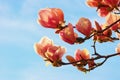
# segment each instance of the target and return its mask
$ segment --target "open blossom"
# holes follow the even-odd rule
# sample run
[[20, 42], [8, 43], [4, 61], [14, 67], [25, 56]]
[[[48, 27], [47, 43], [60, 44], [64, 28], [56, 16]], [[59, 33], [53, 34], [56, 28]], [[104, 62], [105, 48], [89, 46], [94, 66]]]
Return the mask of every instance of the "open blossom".
[[76, 28], [78, 31], [86, 36], [90, 36], [92, 30], [92, 26], [90, 20], [86, 18], [82, 18], [84, 17], [80, 18], [76, 25]]
[[57, 61], [61, 60], [62, 57], [65, 52], [65, 48], [60, 46], [57, 46], [53, 44], [52, 40], [48, 39], [50, 38], [44, 37], [39, 41], [39, 42], [34, 44], [34, 48], [36, 53], [37, 53], [45, 59], [53, 61]]
[[77, 34], [75, 33], [74, 32], [72, 24], [69, 23], [68, 26], [59, 32], [61, 39], [66, 42], [70, 44], [74, 44], [76, 40]]
[[[76, 61], [83, 60], [88, 60], [87, 63], [89, 67], [90, 68], [94, 66], [95, 64], [94, 60], [89, 60], [87, 59], [91, 59], [90, 56], [89, 51], [86, 49], [82, 49], [84, 50], [77, 49], [75, 53], [75, 59]], [[82, 68], [78, 66], [78, 69], [81, 70], [80, 68]]]
[[84, 50], [77, 49], [75, 53], [75, 59], [76, 61], [84, 59], [85, 60], [90, 59], [90, 55], [88, 50], [86, 49], [82, 49]]
[[48, 48], [53, 46], [53, 41], [51, 40], [47, 37], [42, 37], [44, 38], [40, 38], [42, 39], [38, 42], [34, 44], [34, 48], [36, 53], [38, 53], [41, 57], [46, 58], [47, 58], [45, 54], [45, 52], [46, 52]]
[[59, 25], [63, 23], [64, 23], [64, 15], [62, 10], [58, 8], [46, 8], [39, 11], [38, 19], [38, 23], [42, 25], [43, 27], [50, 28], [57, 28], [58, 26]]
[[96, 7], [98, 12], [98, 14], [99, 16], [104, 17], [108, 15], [109, 13], [115, 9], [117, 9], [118, 6], [120, 2], [120, 0], [87, 0], [86, 2], [88, 6], [92, 7]]
[[[106, 15], [106, 24], [109, 25], [110, 25], [119, 19], [120, 19], [120, 16], [119, 15], [110, 13], [107, 17]], [[120, 29], [120, 22], [119, 22], [115, 24], [110, 28], [113, 30], [115, 30]]]
[[120, 53], [120, 44], [118, 44], [118, 45], [115, 50], [116, 50], [117, 53]]

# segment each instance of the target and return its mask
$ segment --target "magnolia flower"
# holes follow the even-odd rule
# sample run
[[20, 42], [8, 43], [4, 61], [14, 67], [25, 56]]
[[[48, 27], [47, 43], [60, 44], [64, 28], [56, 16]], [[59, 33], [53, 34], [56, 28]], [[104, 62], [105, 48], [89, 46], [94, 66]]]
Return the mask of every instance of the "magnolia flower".
[[[112, 34], [112, 33], [111, 29], [108, 29], [104, 31], [104, 32], [96, 34], [95, 36], [94, 34], [94, 40], [95, 40], [101, 43], [103, 42], [112, 41], [112, 39], [110, 38]], [[101, 31], [105, 29], [106, 28], [106, 24], [100, 25], [96, 20], [95, 22], [95, 26], [96, 26], [95, 30], [97, 31]]]
[[76, 29], [80, 32], [86, 36], [90, 36], [92, 30], [92, 26], [90, 20], [86, 18], [80, 18], [76, 25]]
[[[106, 24], [109, 25], [110, 25], [119, 19], [120, 19], [120, 16], [119, 15], [110, 13], [107, 17], [106, 15]], [[119, 22], [115, 24], [110, 28], [113, 30], [115, 30], [120, 29], [119, 25], [120, 27], [120, 22]]]
[[77, 34], [75, 33], [74, 32], [72, 24], [69, 23], [68, 26], [59, 32], [61, 39], [66, 42], [70, 44], [74, 44], [76, 40]]
[[54, 45], [52, 40], [51, 40], [47, 37], [42, 37], [44, 38], [40, 38], [42, 39], [38, 42], [34, 44], [34, 48], [36, 53], [38, 53], [41, 57], [46, 58], [48, 57], [45, 55], [45, 54], [48, 48], [52, 47]]
[[98, 14], [99, 16], [104, 17], [108, 15], [112, 10], [114, 10], [115, 7], [117, 10], [118, 5], [120, 1], [120, 0], [87, 0], [87, 2], [86, 2], [88, 6], [92, 7], [96, 7], [97, 8]]
[[50, 28], [57, 28], [60, 24], [64, 23], [64, 15], [62, 10], [58, 8], [46, 8], [41, 10], [40, 9], [38, 16], [38, 23], [42, 25], [43, 27]]
[[49, 48], [48, 48], [46, 53], [45, 54], [47, 57], [48, 58], [52, 61], [60, 61], [62, 57], [65, 52], [65, 48], [64, 48], [60, 46], [53, 46]]
[[102, 0], [87, 0], [86, 2], [88, 6], [93, 7], [98, 7], [101, 1]]
[[82, 49], [84, 50], [77, 49], [75, 52], [75, 59], [76, 61], [84, 59], [85, 60], [90, 59], [90, 55], [88, 50], [86, 49]]
[[56, 61], [60, 61], [62, 57], [65, 52], [65, 48], [60, 46], [57, 46], [53, 44], [52, 40], [48, 39], [50, 38], [44, 37], [39, 41], [39, 42], [34, 44], [34, 48], [36, 53], [37, 53], [42, 57], [47, 60], [49, 60], [53, 62]]
[[109, 12], [113, 10], [108, 6], [105, 7], [102, 7], [98, 9], [98, 15], [101, 17], [106, 17], [109, 13]]
[[103, 0], [103, 3], [111, 7], [112, 8], [116, 8], [118, 5], [120, 1], [120, 0]]

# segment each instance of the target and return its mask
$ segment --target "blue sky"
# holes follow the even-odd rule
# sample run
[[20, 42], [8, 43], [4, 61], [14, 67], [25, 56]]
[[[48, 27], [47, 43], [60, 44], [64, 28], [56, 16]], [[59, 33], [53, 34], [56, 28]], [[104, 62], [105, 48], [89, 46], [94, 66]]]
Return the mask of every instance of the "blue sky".
[[[64, 11], [66, 23], [70, 22], [74, 25], [80, 17], [86, 17], [90, 19], [91, 19], [91, 21], [97, 20], [102, 23], [104, 19], [98, 17], [97, 12], [96, 14], [95, 9], [90, 8], [85, 5], [85, 0], [76, 0], [72, 1], [68, 0], [59, 0], [61, 1], [53, 0], [4, 0], [0, 0], [0, 80], [111, 80], [115, 80], [119, 78], [120, 74], [119, 68], [120, 66], [120, 57], [115, 57], [110, 59], [102, 66], [86, 74], [83, 73], [79, 71], [75, 68], [69, 65], [70, 66], [65, 66], [57, 68], [55, 68], [51, 66], [46, 67], [44, 62], [42, 58], [37, 55], [34, 51], [33, 46], [34, 43], [39, 41], [40, 37], [47, 36], [53, 40], [55, 44], [57, 44], [63, 46], [67, 48], [67, 52], [66, 54], [74, 55], [74, 51], [78, 48], [82, 49], [86, 47], [86, 49], [87, 47], [92, 55], [93, 50], [90, 46], [92, 45], [91, 41], [86, 41], [86, 43], [84, 44], [78, 45], [74, 45], [72, 46], [60, 40], [59, 36], [54, 34], [54, 30], [48, 29], [46, 29], [37, 24], [37, 15], [39, 10], [43, 8], [51, 7], [55, 7], [60, 8]], [[113, 42], [115, 43], [101, 44], [97, 44], [98, 46], [98, 51], [104, 54], [105, 53], [114, 53], [114, 48], [116, 47], [117, 43], [118, 42]], [[62, 60], [66, 61], [65, 59]]]

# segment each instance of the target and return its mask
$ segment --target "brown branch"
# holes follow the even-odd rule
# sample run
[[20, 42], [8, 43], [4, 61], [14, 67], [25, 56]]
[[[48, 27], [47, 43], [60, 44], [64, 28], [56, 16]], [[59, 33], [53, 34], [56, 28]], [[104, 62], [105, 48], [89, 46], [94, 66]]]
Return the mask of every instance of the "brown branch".
[[[106, 26], [106, 28], [102, 30], [99, 31], [97, 31], [88, 37], [82, 38], [80, 37], [81, 39], [78, 39], [78, 43], [79, 43], [79, 40], [80, 40], [80, 43], [81, 43], [81, 39], [82, 39], [83, 42], [86, 40], [87, 40], [100, 33], [102, 33], [112, 27], [113, 25], [115, 25], [116, 23], [120, 21], [120, 19], [119, 19], [108, 26]], [[113, 41], [115, 39], [115, 40], [118, 40], [118, 38], [113, 38]], [[78, 37], [79, 38], [79, 37]]]
[[[114, 54], [106, 55], [106, 56], [98, 56], [91, 59], [88, 59], [86, 61], [98, 60], [98, 59], [105, 58], [106, 59], [106, 58], [109, 58], [114, 56], [120, 55], [120, 53], [114, 53]], [[63, 65], [69, 65], [69, 64], [74, 64], [75, 63], [81, 62], [81, 60], [70, 63], [64, 63], [63, 61], [62, 63], [59, 63]], [[83, 61], [83, 60], [82, 61]]]
[[105, 58], [104, 61], [103, 61], [100, 63], [95, 64], [93, 67], [86, 69], [86, 71], [90, 71], [98, 67], [103, 65], [107, 60], [109, 58]]
[[114, 25], [118, 22], [120, 21], [120, 19], [118, 19], [118, 20], [111, 24], [112, 25], [106, 26], [106, 28], [102, 30], [97, 32], [98, 33], [102, 33], [113, 26]]
[[104, 56], [99, 55], [101, 56], [97, 56], [93, 58], [85, 60], [84, 59], [82, 60], [72, 62], [64, 63], [66, 62], [61, 62], [58, 64], [63, 65], [68, 65], [80, 63], [85, 62], [93, 61], [101, 59], [105, 59], [101, 62], [99, 63], [96, 63], [94, 66], [87, 69], [85, 70], [88, 71], [92, 70], [98, 67], [103, 65], [108, 59], [115, 56], [120, 55], [120, 53], [113, 53], [115, 54], [111, 54]]
[[96, 42], [95, 40], [93, 45], [94, 46], [92, 46], [94, 50], [94, 54], [93, 55], [101, 56], [101, 55], [97, 53], [96, 46]]

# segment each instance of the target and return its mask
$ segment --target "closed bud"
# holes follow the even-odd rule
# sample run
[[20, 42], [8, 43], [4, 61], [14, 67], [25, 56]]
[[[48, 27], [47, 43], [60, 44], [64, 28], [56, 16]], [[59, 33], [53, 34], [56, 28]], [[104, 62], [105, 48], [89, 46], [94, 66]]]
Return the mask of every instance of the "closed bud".
[[77, 34], [75, 33], [74, 32], [72, 24], [69, 23], [67, 27], [61, 30], [59, 33], [62, 40], [70, 44], [74, 44], [76, 40]]
[[81, 33], [88, 37], [89, 36], [90, 36], [92, 30], [92, 26], [90, 20], [86, 18], [82, 17], [83, 18], [80, 18], [76, 25], [76, 29]]

